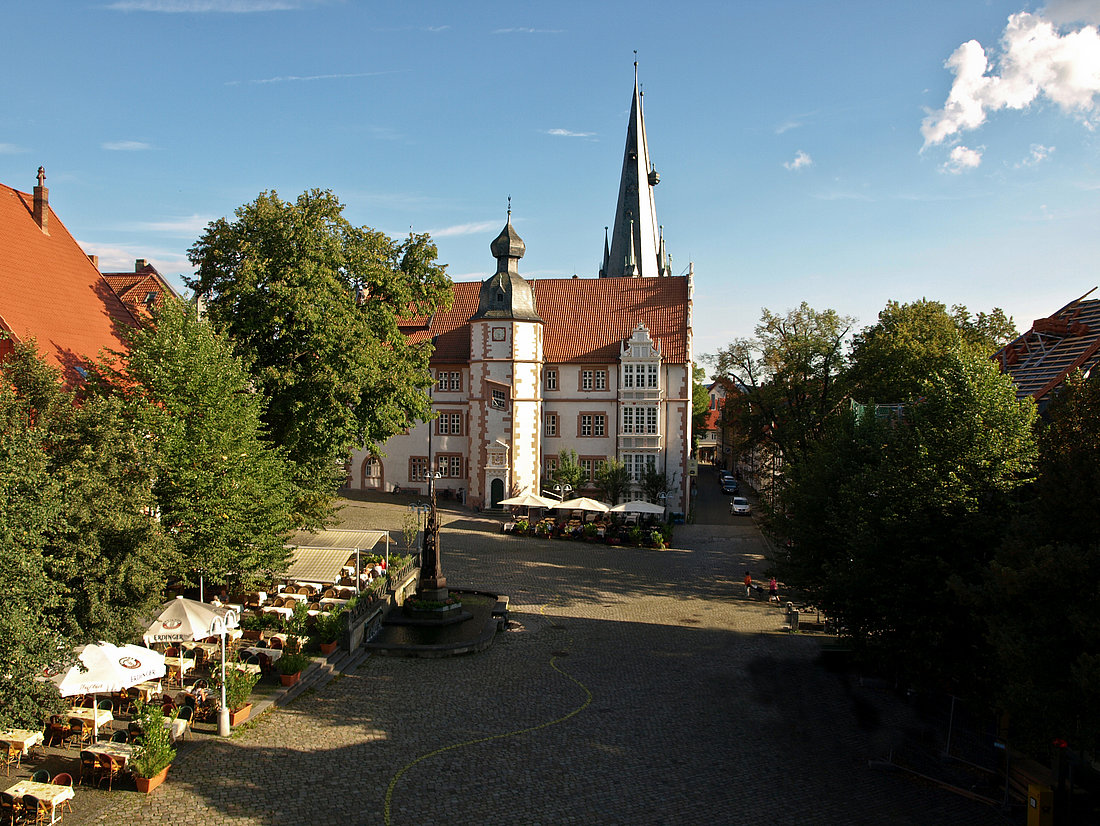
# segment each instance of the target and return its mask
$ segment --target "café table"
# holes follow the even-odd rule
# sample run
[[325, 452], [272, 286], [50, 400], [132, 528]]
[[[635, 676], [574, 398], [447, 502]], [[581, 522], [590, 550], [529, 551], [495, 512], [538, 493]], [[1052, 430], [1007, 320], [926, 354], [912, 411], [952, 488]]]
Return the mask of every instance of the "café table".
[[232, 662], [226, 664], [226, 668], [235, 668], [240, 671], [251, 674], [261, 674], [261, 666], [257, 663], [252, 663]]
[[258, 655], [262, 654], [267, 656], [269, 661], [273, 663], [280, 658], [284, 653], [283, 649], [266, 648], [254, 646], [240, 649], [243, 655], [251, 654]]
[[36, 731], [17, 729], [0, 731], [0, 741], [4, 741], [20, 748], [25, 757], [32, 747], [44, 743], [44, 735], [42, 731]]
[[108, 755], [120, 759], [126, 766], [132, 756], [135, 746], [130, 743], [120, 743], [108, 741], [103, 741], [98, 743], [85, 745], [81, 750], [83, 752], [90, 752], [99, 755]]
[[272, 606], [264, 606], [261, 610], [266, 613], [278, 613], [289, 619], [293, 616], [293, 609], [282, 606]]
[[321, 605], [334, 605], [332, 606], [346, 605], [349, 601], [348, 599], [333, 597], [324, 597], [317, 601]]
[[69, 718], [75, 718], [79, 719], [83, 722], [90, 723], [98, 729], [110, 722], [114, 719], [112, 711], [108, 709], [103, 709], [83, 707], [71, 707], [65, 715]]
[[29, 780], [23, 780], [5, 790], [16, 799], [21, 799], [26, 795], [30, 795], [49, 805], [51, 817], [50, 824], [57, 823], [56, 807], [60, 804], [75, 797], [75, 792], [71, 786], [36, 782]]
[[146, 681], [132, 686], [128, 691], [134, 692], [140, 697], [143, 702], [148, 702], [155, 695], [162, 693], [162, 686], [161, 682]]

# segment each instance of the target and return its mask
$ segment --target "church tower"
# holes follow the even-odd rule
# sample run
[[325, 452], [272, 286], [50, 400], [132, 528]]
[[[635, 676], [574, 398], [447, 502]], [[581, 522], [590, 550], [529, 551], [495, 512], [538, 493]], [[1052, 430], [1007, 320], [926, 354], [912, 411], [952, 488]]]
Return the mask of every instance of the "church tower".
[[511, 224], [509, 207], [507, 224], [489, 248], [497, 261], [497, 271], [481, 284], [477, 311], [470, 320], [470, 447], [471, 464], [470, 499], [490, 508], [514, 492], [539, 492], [542, 412], [541, 381], [543, 353], [543, 319], [538, 315], [532, 286], [518, 273], [518, 262], [525, 252], [525, 245]]
[[600, 273], [600, 277], [654, 277], [671, 275], [671, 266], [657, 222], [653, 190], [661, 179], [649, 159], [641, 94], [638, 82], [637, 66], [635, 61], [635, 79], [615, 217], [611, 232], [610, 248], [605, 235], [604, 258]]

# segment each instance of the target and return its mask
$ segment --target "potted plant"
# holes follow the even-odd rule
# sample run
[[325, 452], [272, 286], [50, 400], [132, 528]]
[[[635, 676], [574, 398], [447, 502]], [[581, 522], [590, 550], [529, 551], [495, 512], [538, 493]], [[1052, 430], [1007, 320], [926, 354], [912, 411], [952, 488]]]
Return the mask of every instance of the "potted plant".
[[135, 718], [142, 728], [142, 743], [134, 749], [128, 765], [135, 779], [138, 792], [147, 793], [164, 781], [167, 771], [176, 755], [171, 739], [170, 726], [176, 715], [173, 713], [171, 719], [166, 719], [160, 706], [142, 702], [139, 698], [136, 702]]
[[282, 655], [274, 664], [276, 669], [280, 674], [282, 685], [287, 686], [292, 686], [299, 680], [301, 671], [309, 665], [311, 660], [307, 655], [300, 653], [291, 653]]
[[[227, 663], [225, 684], [226, 692], [226, 704], [230, 711], [230, 725], [234, 726], [248, 719], [252, 705], [249, 700], [252, 691], [260, 677], [260, 673], [251, 673]], [[220, 670], [215, 673], [213, 680], [214, 686], [220, 693]]]
[[314, 630], [317, 635], [321, 653], [325, 656], [330, 655], [336, 648], [341, 635], [346, 625], [345, 612], [341, 610], [334, 610], [326, 615], [322, 614], [317, 619]]
[[243, 639], [255, 641], [262, 640], [263, 634], [260, 616], [254, 613], [248, 612], [242, 614], [239, 620], [239, 625], [242, 630]]

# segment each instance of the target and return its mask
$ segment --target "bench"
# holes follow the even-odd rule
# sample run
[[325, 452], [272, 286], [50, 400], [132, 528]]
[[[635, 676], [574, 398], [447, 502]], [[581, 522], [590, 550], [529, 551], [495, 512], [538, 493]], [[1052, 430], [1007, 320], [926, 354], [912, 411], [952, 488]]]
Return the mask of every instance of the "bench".
[[491, 612], [491, 617], [497, 620], [498, 626], [498, 630], [503, 630], [507, 621], [507, 617], [509, 604], [509, 597], [505, 595], [501, 595], [497, 600]]

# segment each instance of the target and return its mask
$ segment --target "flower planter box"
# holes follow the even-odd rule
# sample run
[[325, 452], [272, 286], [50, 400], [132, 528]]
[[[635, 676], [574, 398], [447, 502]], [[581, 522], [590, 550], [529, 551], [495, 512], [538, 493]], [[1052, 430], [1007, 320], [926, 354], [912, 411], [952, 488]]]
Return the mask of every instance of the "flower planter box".
[[321, 654], [327, 657], [335, 651], [338, 645], [337, 640], [329, 643], [320, 643], [319, 647]]
[[292, 686], [298, 682], [300, 678], [301, 672], [296, 672], [292, 674], [280, 674], [280, 678], [281, 684], [285, 687]]
[[139, 792], [147, 794], [164, 782], [168, 770], [171, 766], [167, 766], [157, 774], [150, 778], [146, 778], [135, 776], [134, 778], [136, 787]]
[[235, 726], [246, 721], [249, 717], [252, 706], [252, 703], [247, 703], [238, 709], [230, 711], [230, 725]]

